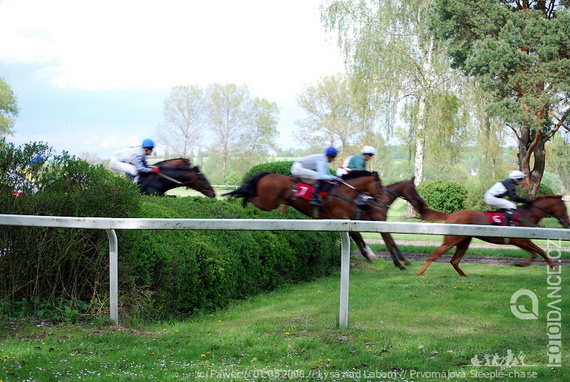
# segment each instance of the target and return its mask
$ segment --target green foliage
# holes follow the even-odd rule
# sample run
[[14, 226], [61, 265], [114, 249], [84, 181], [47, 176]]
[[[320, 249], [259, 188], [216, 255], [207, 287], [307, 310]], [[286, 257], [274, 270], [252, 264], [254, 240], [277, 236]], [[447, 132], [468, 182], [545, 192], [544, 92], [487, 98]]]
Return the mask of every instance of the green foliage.
[[541, 183], [539, 186], [537, 193], [537, 195], [551, 195], [556, 193], [546, 184]]
[[546, 188], [551, 191], [547, 194], [556, 194], [561, 193], [563, 189], [563, 185], [560, 177], [556, 174], [551, 172], [545, 171], [540, 185], [538, 190], [537, 195], [546, 195]]
[[15, 121], [15, 117], [17, 117], [19, 113], [19, 109], [17, 105], [17, 98], [9, 85], [1, 76], [0, 78], [0, 136], [12, 133], [12, 129], [14, 125]]
[[[279, 285], [311, 280], [329, 273], [333, 266], [338, 265], [339, 244], [335, 233], [244, 231], [133, 230], [119, 232], [121, 247], [120, 279], [123, 284], [121, 290], [129, 291], [122, 297], [124, 313], [143, 318], [167, 317], [223, 307], [233, 300], [246, 298], [260, 292], [273, 289]], [[138, 217], [144, 218], [241, 219], [255, 219], [304, 218], [293, 210], [285, 216], [276, 212], [265, 212], [252, 207], [242, 208], [239, 201], [229, 202], [199, 197], [171, 198], [157, 198], [147, 197]]]
[[[55, 227], [30, 227], [4, 226], [0, 232], [0, 300], [10, 301], [37, 300], [54, 304], [58, 296], [77, 304], [80, 300], [91, 301], [94, 309], [99, 309], [99, 300], [105, 300], [108, 289], [108, 240], [104, 231], [100, 230], [59, 228]], [[0, 140], [3, 154], [0, 160], [0, 210], [7, 214], [60, 216], [129, 217], [139, 208], [141, 200], [139, 191], [133, 183], [123, 179], [100, 166], [92, 166], [83, 161], [64, 155], [51, 157], [51, 151], [46, 145], [33, 143], [18, 147]], [[12, 196], [12, 192], [19, 189], [24, 183], [29, 186], [25, 193], [16, 197]], [[46, 159], [45, 163], [37, 162], [30, 164], [30, 160], [40, 155]], [[33, 304], [37, 314], [41, 311], [38, 304]]]
[[290, 171], [293, 161], [280, 161], [278, 162], [274, 162], [262, 163], [254, 166], [245, 174], [243, 179], [245, 180], [255, 174], [259, 172], [264, 172], [264, 171], [278, 174], [288, 176], [292, 175]]
[[430, 208], [447, 213], [451, 213], [460, 210], [465, 209], [465, 202], [468, 192], [466, 188], [456, 183], [448, 181], [424, 181], [417, 188], [418, 192], [424, 199]]

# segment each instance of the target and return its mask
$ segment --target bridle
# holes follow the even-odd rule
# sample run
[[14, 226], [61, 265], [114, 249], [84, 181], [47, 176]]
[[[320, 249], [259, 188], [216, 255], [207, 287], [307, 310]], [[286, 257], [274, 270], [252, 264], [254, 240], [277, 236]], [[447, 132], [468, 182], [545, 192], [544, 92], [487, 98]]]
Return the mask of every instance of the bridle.
[[552, 217], [558, 220], [559, 223], [564, 227], [567, 223], [569, 219], [568, 215], [562, 216], [558, 216], [541, 207], [538, 206], [534, 203], [532, 203], [531, 206], [532, 207], [536, 208], [546, 213], [546, 216]]

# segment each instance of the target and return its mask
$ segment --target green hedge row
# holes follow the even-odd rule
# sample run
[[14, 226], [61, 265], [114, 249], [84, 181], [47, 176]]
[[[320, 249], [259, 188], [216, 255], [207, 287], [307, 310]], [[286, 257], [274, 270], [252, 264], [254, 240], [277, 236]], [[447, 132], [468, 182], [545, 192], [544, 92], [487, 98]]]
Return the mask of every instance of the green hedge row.
[[[145, 317], [163, 318], [183, 314], [223, 307], [235, 299], [242, 299], [284, 284], [306, 281], [330, 274], [331, 269], [339, 265], [340, 246], [337, 233], [254, 231], [125, 230], [119, 233], [120, 259], [121, 300], [126, 313], [135, 313]], [[147, 197], [139, 216], [143, 218], [242, 219], [264, 219], [305, 218], [291, 209], [286, 215], [275, 212], [264, 212], [253, 207], [243, 208], [239, 202], [228, 202], [197, 197], [173, 198], [157, 198]]]

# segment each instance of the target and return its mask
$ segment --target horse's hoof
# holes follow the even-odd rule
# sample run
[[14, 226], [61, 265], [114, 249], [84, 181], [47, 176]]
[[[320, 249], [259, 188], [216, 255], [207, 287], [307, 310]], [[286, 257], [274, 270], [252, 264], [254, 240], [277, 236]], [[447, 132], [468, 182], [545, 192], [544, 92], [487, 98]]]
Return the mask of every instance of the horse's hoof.
[[406, 265], [410, 265], [413, 264], [409, 261], [405, 262]]
[[368, 263], [372, 263], [375, 261], [369, 258], [366, 258], [366, 260]]
[[404, 266], [397, 267], [401, 270], [406, 270], [408, 269]]

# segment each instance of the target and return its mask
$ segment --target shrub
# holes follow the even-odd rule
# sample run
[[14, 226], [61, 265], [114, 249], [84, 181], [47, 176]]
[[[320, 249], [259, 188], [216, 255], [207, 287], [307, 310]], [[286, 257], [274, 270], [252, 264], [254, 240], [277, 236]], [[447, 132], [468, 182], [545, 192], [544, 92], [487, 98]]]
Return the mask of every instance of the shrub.
[[[100, 230], [59, 228], [53, 227], [24, 227], [4, 226], [0, 232], [0, 300], [11, 301], [42, 301], [55, 302], [55, 298], [60, 297], [76, 305], [80, 300], [97, 302], [106, 299], [108, 288], [108, 240], [105, 232]], [[25, 178], [38, 189], [38, 193], [25, 193], [17, 198], [10, 195], [15, 185], [6, 180], [1, 184], [0, 207], [3, 213], [29, 215], [122, 217], [134, 216], [140, 205], [141, 198], [136, 185], [119, 177], [100, 166], [93, 166], [67, 155], [48, 157], [49, 151], [44, 145], [28, 144], [19, 148], [3, 143], [7, 153], [0, 164], [3, 168], [20, 169], [25, 160], [38, 154], [44, 155], [48, 162], [43, 165], [25, 166]], [[34, 308], [40, 309], [37, 303]]]
[[450, 213], [464, 209], [465, 209], [465, 201], [468, 193], [466, 188], [456, 183], [448, 181], [424, 181], [418, 187], [418, 192], [424, 199], [430, 208], [443, 212]]
[[278, 162], [262, 163], [251, 167], [249, 171], [245, 174], [243, 180], [245, 181], [256, 173], [265, 171], [287, 176], [290, 176], [291, 174], [290, 170], [293, 163], [293, 161], [280, 161]]
[[[164, 318], [223, 307], [235, 299], [242, 299], [284, 284], [306, 281], [329, 274], [332, 268], [339, 263], [339, 245], [336, 232], [241, 231], [137, 230], [119, 232], [121, 247], [120, 279], [122, 283], [121, 290], [127, 291], [128, 295], [122, 297], [124, 313], [143, 317]], [[243, 208], [238, 201], [229, 202], [199, 197], [171, 198], [158, 198], [146, 197], [139, 218], [193, 218], [248, 219], [305, 218], [295, 211], [291, 211], [285, 216], [276, 212], [264, 212], [253, 207]]]

